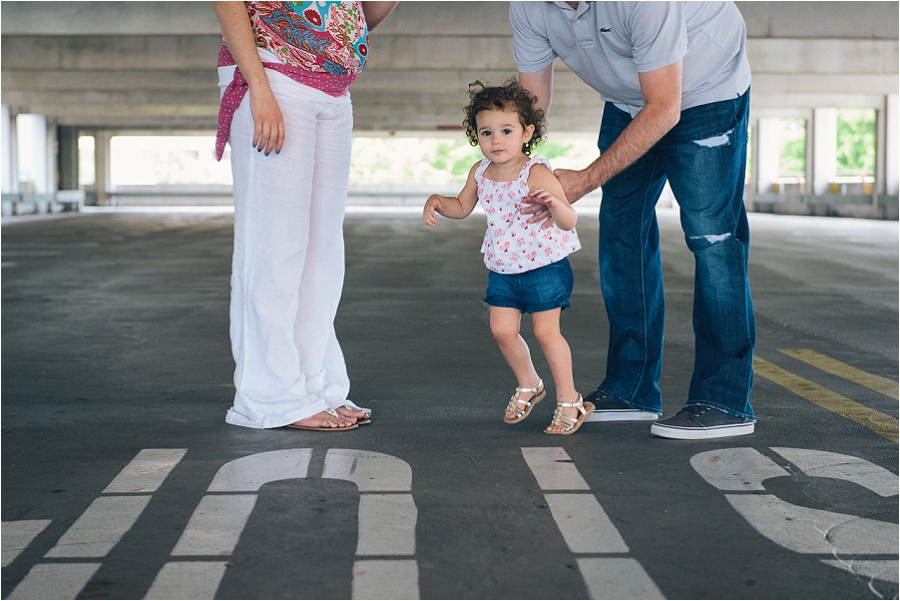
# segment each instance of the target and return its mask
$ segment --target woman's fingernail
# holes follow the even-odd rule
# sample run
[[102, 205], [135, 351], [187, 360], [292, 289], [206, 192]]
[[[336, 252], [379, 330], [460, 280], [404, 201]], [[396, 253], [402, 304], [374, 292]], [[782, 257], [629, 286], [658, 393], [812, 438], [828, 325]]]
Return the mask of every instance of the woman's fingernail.
[[270, 153], [268, 151], [267, 153], [266, 151], [265, 156], [268, 157]]
[[280, 154], [280, 149], [278, 150], [276, 150], [276, 155]]

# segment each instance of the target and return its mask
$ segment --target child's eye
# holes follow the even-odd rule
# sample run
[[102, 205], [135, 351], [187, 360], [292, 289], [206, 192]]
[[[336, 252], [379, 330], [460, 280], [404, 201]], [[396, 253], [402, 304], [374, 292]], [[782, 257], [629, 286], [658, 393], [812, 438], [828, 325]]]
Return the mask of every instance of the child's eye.
[[504, 129], [503, 132], [506, 135], [508, 135], [512, 133], [512, 130], [510, 129]]
[[491, 132], [486, 130], [484, 131], [482, 131], [481, 134], [483, 136], [487, 136], [491, 135]]

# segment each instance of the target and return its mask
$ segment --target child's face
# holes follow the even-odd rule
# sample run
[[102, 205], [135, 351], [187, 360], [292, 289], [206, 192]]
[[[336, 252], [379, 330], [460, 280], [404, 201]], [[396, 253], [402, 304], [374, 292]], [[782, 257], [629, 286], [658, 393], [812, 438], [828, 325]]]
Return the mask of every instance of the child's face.
[[484, 156], [496, 164], [503, 164], [519, 158], [523, 155], [523, 145], [530, 140], [535, 128], [532, 124], [523, 128], [518, 112], [514, 110], [491, 110], [479, 112], [476, 116], [476, 122], [479, 145]]

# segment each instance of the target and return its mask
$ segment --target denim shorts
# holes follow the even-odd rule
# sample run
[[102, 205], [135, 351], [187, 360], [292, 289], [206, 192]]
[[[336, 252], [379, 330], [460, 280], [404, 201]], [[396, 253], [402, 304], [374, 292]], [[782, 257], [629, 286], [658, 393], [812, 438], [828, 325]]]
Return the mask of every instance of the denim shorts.
[[558, 308], [565, 309], [570, 306], [569, 298], [573, 289], [574, 276], [567, 257], [561, 260], [537, 269], [517, 274], [501, 274], [489, 270], [488, 287], [483, 301], [493, 307], [504, 307], [517, 309], [523, 313], [533, 313], [551, 310]]

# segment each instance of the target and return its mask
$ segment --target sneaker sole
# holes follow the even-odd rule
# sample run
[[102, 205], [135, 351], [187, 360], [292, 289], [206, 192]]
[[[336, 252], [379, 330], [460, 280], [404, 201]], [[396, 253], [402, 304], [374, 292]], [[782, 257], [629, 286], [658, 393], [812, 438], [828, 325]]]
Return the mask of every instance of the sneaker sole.
[[630, 409], [632, 410], [595, 410], [593, 414], [584, 421], [591, 422], [616, 421], [653, 421], [661, 417], [654, 413]]
[[754, 423], [743, 424], [702, 428], [685, 428], [653, 424], [650, 429], [650, 434], [660, 437], [672, 439], [691, 440], [696, 440], [711, 439], [752, 434], [754, 431]]

